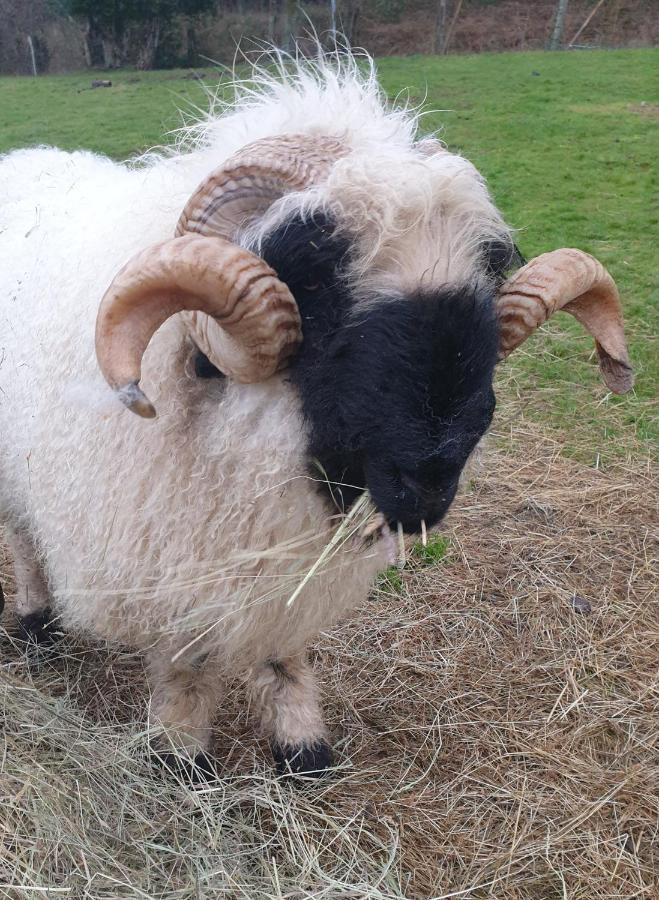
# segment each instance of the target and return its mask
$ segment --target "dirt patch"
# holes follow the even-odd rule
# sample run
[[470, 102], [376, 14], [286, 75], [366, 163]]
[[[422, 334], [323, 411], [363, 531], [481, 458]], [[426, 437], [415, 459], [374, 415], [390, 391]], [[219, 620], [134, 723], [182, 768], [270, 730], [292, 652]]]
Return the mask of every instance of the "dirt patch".
[[632, 112], [650, 118], [659, 118], [659, 103], [650, 103], [642, 102], [638, 104], [629, 105], [628, 109]]
[[[603, 473], [561, 457], [555, 444], [535, 431], [517, 432], [514, 448], [489, 448], [468, 492], [457, 502], [445, 529], [450, 543], [443, 559], [431, 566], [418, 558], [400, 580], [386, 580], [355, 618], [325, 635], [314, 650], [340, 766], [329, 782], [297, 791], [272, 777], [266, 748], [254, 738], [240, 684], [231, 687], [219, 713], [216, 747], [226, 775], [217, 786], [198, 794], [151, 771], [143, 755], [146, 696], [139, 657], [67, 640], [62, 656], [33, 661], [5, 636], [0, 656], [0, 884], [16, 886], [11, 898], [30, 888], [67, 888], [70, 896], [153, 897], [438, 898], [458, 891], [464, 897], [531, 898], [655, 897], [659, 714], [657, 700], [657, 474], [642, 460]], [[0, 577], [8, 584], [8, 561], [0, 557]]]

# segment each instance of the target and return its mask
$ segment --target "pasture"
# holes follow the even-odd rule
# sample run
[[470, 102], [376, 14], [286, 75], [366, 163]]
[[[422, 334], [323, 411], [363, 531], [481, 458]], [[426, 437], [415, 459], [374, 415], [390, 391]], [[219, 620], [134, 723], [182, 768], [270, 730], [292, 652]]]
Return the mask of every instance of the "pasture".
[[[151, 768], [144, 752], [146, 695], [140, 657], [120, 648], [105, 648], [66, 636], [56, 653], [22, 648], [13, 636], [11, 564], [0, 543], [0, 579], [10, 599], [0, 627], [0, 896], [95, 898], [478, 898], [652, 898], [659, 888], [656, 853], [659, 812], [657, 673], [657, 417], [659, 288], [657, 281], [659, 114], [656, 51], [623, 51], [382, 60], [379, 71], [386, 91], [427, 109], [426, 130], [442, 127], [442, 138], [480, 168], [527, 258], [558, 246], [577, 246], [601, 258], [620, 285], [637, 385], [631, 396], [611, 397], [599, 379], [591, 340], [568, 315], [558, 316], [504, 365], [498, 377], [498, 411], [488, 444], [438, 538], [413, 551], [406, 570], [384, 573], [367, 604], [352, 620], [321, 636], [314, 650], [339, 763], [331, 779], [299, 789], [273, 777], [266, 743], [255, 741], [239, 683], [232, 686], [218, 714], [216, 746], [224, 777], [197, 792]], [[0, 151], [38, 143], [93, 149], [121, 159], [152, 146], [207, 103], [218, 76], [209, 68], [203, 81], [182, 72], [109, 72], [112, 88], [90, 90], [91, 74], [0, 80]]]

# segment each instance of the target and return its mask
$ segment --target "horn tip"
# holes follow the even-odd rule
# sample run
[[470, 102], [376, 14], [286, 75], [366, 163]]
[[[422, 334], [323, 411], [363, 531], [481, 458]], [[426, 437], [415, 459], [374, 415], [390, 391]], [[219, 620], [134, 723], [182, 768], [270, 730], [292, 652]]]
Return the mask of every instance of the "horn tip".
[[633, 371], [627, 367], [618, 367], [614, 370], [605, 371], [604, 368], [602, 372], [607, 387], [614, 393], [618, 395], [622, 395], [627, 393], [634, 387], [635, 379]]
[[155, 408], [140, 388], [137, 382], [131, 382], [120, 387], [115, 391], [118, 398], [130, 411], [143, 418], [152, 419], [156, 417], [156, 412]]
[[614, 393], [618, 395], [626, 394], [634, 387], [635, 377], [633, 369], [630, 363], [625, 349], [623, 353], [613, 355], [609, 353], [597, 342], [600, 370], [604, 381], [609, 389]]

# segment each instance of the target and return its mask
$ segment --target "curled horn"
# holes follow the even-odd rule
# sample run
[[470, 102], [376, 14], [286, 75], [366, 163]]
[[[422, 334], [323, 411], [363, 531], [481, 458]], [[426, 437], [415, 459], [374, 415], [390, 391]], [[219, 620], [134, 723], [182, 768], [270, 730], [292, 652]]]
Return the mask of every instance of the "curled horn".
[[283, 135], [278, 137], [260, 140], [243, 148], [205, 179], [186, 203], [176, 229], [176, 235], [192, 232], [205, 235], [216, 235], [233, 241], [239, 230], [268, 209], [273, 202], [289, 192], [302, 190], [326, 178], [333, 163], [347, 152], [345, 146], [335, 138], [304, 135]]
[[273, 374], [293, 351], [299, 340], [299, 312], [291, 293], [265, 262], [253, 254], [223, 239], [186, 234], [181, 238], [163, 242], [138, 253], [117, 275], [102, 300], [97, 320], [96, 349], [99, 365], [107, 381], [127, 407], [143, 417], [154, 418], [155, 410], [139, 387], [142, 357], [154, 333], [169, 317], [182, 310], [200, 310], [213, 318], [244, 350], [243, 370], [232, 373], [237, 379], [246, 382], [262, 380]]
[[[155, 409], [139, 387], [142, 357], [155, 331], [171, 316], [182, 311], [194, 332], [204, 332], [204, 350], [213, 362], [227, 374], [243, 382], [263, 381], [283, 366], [301, 340], [299, 311], [289, 290], [262, 259], [232, 242], [238, 231], [288, 191], [301, 190], [327, 176], [333, 162], [346, 151], [337, 139], [290, 135], [256, 142], [244, 148], [206, 178], [185, 205], [176, 229], [176, 237], [141, 251], [117, 274], [101, 301], [96, 326], [96, 354], [102, 373], [127, 408], [144, 417], [155, 417]], [[221, 346], [222, 359], [212, 351]]]
[[598, 260], [583, 251], [564, 248], [537, 256], [510, 277], [499, 290], [497, 305], [500, 329], [499, 358], [504, 359], [553, 314], [561, 309], [572, 314], [595, 339], [603, 379], [611, 391], [620, 395], [633, 388], [634, 378], [625, 340], [621, 305], [617, 288], [612, 277]]

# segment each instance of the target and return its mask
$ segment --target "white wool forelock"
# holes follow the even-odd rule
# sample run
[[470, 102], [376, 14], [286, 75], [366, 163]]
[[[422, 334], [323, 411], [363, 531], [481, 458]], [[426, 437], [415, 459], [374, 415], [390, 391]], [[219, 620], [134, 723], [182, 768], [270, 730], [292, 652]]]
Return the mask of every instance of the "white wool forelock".
[[483, 179], [470, 162], [447, 151], [427, 157], [411, 143], [401, 148], [383, 146], [353, 151], [334, 165], [327, 183], [302, 193], [291, 194], [279, 200], [249, 234], [255, 247], [259, 246], [259, 238], [268, 234], [276, 224], [299, 212], [311, 217], [320, 209], [330, 213], [338, 228], [350, 238], [352, 248], [349, 275], [360, 293], [385, 292], [401, 295], [415, 290], [470, 283], [481, 276], [483, 245], [490, 240], [511, 241], [511, 232], [491, 200]]
[[186, 648], [218, 653], [232, 666], [299, 653], [314, 635], [364, 598], [375, 575], [387, 562], [383, 546], [365, 547], [351, 540], [305, 585], [291, 606], [286, 602], [329, 541], [337, 522], [307, 471], [305, 427], [295, 391], [280, 375], [259, 386], [199, 381], [191, 370], [192, 346], [181, 317], [170, 320], [155, 336], [144, 359], [143, 383], [160, 416], [148, 423], [111, 404], [94, 357], [94, 327], [99, 301], [114, 275], [137, 251], [173, 235], [180, 211], [200, 181], [245, 143], [286, 132], [340, 136], [351, 152], [336, 163], [326, 184], [282, 199], [242, 240], [256, 244], [275, 223], [296, 211], [328, 210], [353, 242], [352, 275], [364, 292], [383, 289], [396, 292], [475, 279], [483, 240], [511, 237], [477, 172], [464, 158], [443, 151], [430, 156], [415, 145], [419, 118], [413, 110], [387, 108], [372, 69], [349, 59], [340, 63], [299, 65], [281, 77], [256, 72], [254, 81], [237, 89], [237, 100], [180, 133], [176, 148], [154, 152], [133, 163], [119, 164], [94, 154], [42, 148], [17, 151], [0, 159], [0, 517], [11, 529], [25, 533], [38, 549], [55, 606], [67, 626], [145, 649], [158, 643], [174, 655]]

